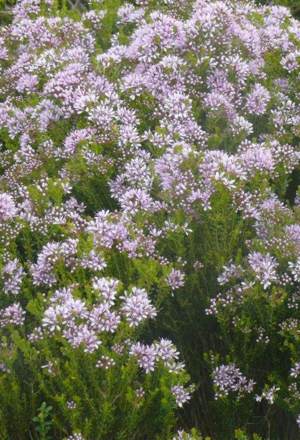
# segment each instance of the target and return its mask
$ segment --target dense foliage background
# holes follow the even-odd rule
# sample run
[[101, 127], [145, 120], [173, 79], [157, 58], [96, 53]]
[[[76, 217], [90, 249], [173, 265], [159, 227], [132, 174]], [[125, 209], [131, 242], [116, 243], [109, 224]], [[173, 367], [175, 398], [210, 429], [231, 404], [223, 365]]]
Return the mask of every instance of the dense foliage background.
[[9, 440], [122, 440], [199, 440], [207, 437], [213, 440], [297, 440], [300, 430], [300, 288], [300, 172], [299, 168], [300, 110], [300, 30], [298, 1], [288, 0], [273, 2], [198, 0], [134, 1], [109, 0], [97, 1], [21, 0], [1, 3], [0, 61], [1, 65], [0, 90], [0, 440]]

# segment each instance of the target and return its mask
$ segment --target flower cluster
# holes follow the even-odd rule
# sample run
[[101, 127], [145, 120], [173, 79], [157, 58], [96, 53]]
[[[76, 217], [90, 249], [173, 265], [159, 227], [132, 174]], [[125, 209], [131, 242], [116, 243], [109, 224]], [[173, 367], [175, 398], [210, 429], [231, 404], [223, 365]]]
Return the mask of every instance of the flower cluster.
[[255, 382], [251, 379], [249, 381], [233, 363], [228, 365], [222, 365], [214, 369], [213, 374], [213, 382], [216, 390], [215, 395], [216, 400], [221, 397], [226, 396], [231, 392], [237, 393], [241, 395], [247, 393], [252, 393]]
[[[156, 311], [149, 299], [147, 293], [144, 289], [132, 288], [131, 292], [124, 296], [119, 297], [122, 302], [120, 306], [116, 308], [118, 281], [113, 279], [97, 278], [93, 280], [93, 288], [98, 293], [98, 297], [90, 307], [84, 300], [74, 297], [71, 287], [56, 290], [50, 299], [49, 307], [45, 309], [42, 321], [43, 332], [51, 335], [59, 333], [75, 348], [82, 346], [86, 353], [92, 353], [96, 351], [102, 343], [101, 334], [106, 333], [115, 333], [120, 325], [123, 315], [130, 327], [135, 327], [145, 320], [156, 316]], [[98, 362], [97, 367], [102, 363]]]

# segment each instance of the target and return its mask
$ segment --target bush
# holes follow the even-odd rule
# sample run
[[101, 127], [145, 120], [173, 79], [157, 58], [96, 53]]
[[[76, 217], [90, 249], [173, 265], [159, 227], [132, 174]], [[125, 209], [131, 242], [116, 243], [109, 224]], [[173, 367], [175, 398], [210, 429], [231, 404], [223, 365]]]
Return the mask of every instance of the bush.
[[141, 1], [129, 4], [118, 1], [90, 2], [82, 9], [71, 9], [65, 1], [18, 1], [4, 27], [0, 40], [1, 73], [0, 84], [0, 133], [1, 147], [0, 214], [1, 241], [0, 254], [1, 287], [0, 298], [0, 430], [3, 440], [51, 439], [63, 440], [190, 439], [202, 438], [200, 432], [214, 440], [250, 439], [295, 440], [299, 433], [299, 255], [299, 90], [300, 26], [286, 8], [256, 6], [245, 1]]

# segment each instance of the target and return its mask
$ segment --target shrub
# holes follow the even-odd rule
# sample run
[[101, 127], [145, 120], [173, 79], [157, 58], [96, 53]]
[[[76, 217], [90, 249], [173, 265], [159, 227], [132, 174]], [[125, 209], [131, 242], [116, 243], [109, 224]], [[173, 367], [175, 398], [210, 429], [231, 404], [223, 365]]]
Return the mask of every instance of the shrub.
[[[138, 439], [200, 438], [197, 429], [214, 439], [297, 439], [299, 421], [299, 194], [299, 91], [300, 25], [283, 6], [258, 7], [251, 1], [140, 1], [135, 4], [91, 1], [83, 10], [70, 9], [65, 2], [21, 0], [14, 7], [11, 21], [2, 27], [0, 42], [1, 69], [0, 98], [1, 177], [0, 181], [1, 275], [0, 431], [3, 439], [53, 438], [63, 440]], [[181, 426], [192, 433], [176, 430]]]

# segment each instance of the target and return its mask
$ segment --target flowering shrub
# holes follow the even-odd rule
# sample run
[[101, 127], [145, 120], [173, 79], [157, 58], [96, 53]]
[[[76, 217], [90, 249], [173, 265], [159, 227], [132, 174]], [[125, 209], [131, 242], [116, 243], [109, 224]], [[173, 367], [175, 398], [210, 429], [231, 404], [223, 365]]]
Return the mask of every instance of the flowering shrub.
[[180, 429], [195, 427], [215, 439], [296, 438], [299, 434], [299, 283], [300, 279], [299, 172], [299, 94], [300, 26], [287, 9], [279, 6], [258, 7], [253, 2], [224, 0], [108, 2], [90, 1], [84, 10], [70, 10], [53, 0], [20, 0], [14, 8], [10, 22], [1, 27], [0, 130], [1, 151], [0, 204], [1, 251], [0, 368], [0, 432], [4, 439], [50, 438], [76, 440], [202, 438], [194, 428], [189, 435]]

